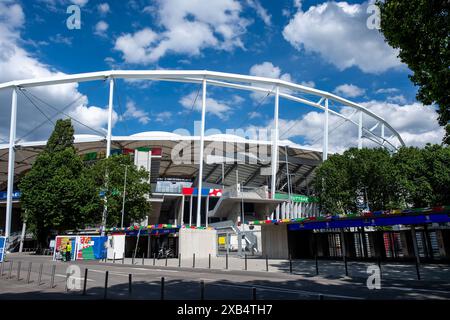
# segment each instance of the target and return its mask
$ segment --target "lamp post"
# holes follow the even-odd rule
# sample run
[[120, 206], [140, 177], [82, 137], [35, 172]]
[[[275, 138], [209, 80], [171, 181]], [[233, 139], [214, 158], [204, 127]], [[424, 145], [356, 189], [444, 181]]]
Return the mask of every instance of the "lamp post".
[[125, 165], [124, 185], [123, 196], [122, 210], [121, 223], [121, 228], [123, 228], [124, 216], [125, 205], [126, 187], [127, 171], [128, 165]]

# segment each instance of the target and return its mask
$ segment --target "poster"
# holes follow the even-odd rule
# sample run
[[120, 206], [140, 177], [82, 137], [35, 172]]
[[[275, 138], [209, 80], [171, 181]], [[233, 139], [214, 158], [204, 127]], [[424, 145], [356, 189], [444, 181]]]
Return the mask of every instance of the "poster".
[[0, 262], [3, 262], [4, 256], [4, 251], [6, 242], [6, 238], [4, 237], [0, 237]]
[[108, 237], [104, 236], [105, 237], [99, 236], [78, 236], [78, 243], [76, 259], [79, 260], [97, 260], [105, 258], [106, 254], [106, 244]]
[[75, 260], [76, 245], [77, 241], [77, 237], [75, 236], [57, 236], [56, 239], [56, 243], [54, 253], [53, 260], [64, 260], [65, 262], [65, 257], [66, 247], [69, 242], [71, 243], [71, 260]]

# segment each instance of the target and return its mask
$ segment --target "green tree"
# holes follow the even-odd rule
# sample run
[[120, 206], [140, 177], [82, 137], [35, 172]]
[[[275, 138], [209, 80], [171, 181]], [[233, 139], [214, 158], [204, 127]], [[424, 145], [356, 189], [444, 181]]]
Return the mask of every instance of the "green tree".
[[450, 20], [449, 15], [450, 1], [446, 0], [386, 0], [377, 2], [381, 13], [381, 30], [387, 41], [392, 47], [400, 49], [399, 56], [402, 62], [406, 63], [413, 73], [410, 77], [411, 81], [418, 87], [417, 99], [426, 105], [431, 105], [435, 104], [439, 107], [438, 112], [438, 119], [441, 126], [446, 126], [446, 135], [443, 142], [450, 145], [450, 96], [449, 92], [450, 84]]
[[70, 119], [66, 120], [58, 120], [43, 152], [38, 155], [31, 169], [20, 182], [19, 188], [22, 193], [21, 198], [21, 204], [23, 211], [23, 218], [27, 223], [28, 228], [33, 232], [38, 242], [38, 248], [45, 248], [48, 244], [48, 239], [52, 231], [60, 232], [69, 229], [76, 229], [95, 221], [95, 212], [99, 204], [99, 197], [85, 175], [83, 162], [77, 154], [73, 144], [74, 139], [73, 135], [74, 131]]
[[[98, 193], [105, 195], [105, 204], [107, 208], [106, 226], [120, 226], [122, 209], [125, 172], [125, 168], [127, 168], [125, 207], [124, 224], [126, 226], [133, 222], [139, 222], [147, 216], [151, 214], [151, 206], [148, 200], [151, 193], [151, 187], [149, 181], [149, 173], [143, 168], [138, 169], [133, 163], [132, 158], [128, 155], [117, 155], [97, 161], [89, 170], [90, 183], [96, 187]], [[101, 223], [101, 219], [97, 223]]]

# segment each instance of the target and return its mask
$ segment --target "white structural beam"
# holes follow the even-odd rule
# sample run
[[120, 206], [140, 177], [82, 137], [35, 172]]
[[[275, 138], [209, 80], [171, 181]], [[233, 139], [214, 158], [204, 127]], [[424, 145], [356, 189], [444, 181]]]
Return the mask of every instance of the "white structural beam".
[[358, 149], [362, 149], [362, 141], [363, 123], [363, 113], [361, 110], [359, 113], [358, 134]]
[[7, 196], [7, 202], [5, 224], [5, 235], [7, 242], [11, 232], [12, 201], [12, 197], [14, 185], [15, 151], [16, 128], [17, 118], [17, 93], [16, 88], [13, 88], [12, 94], [11, 105], [10, 131], [9, 143], [8, 166]]
[[274, 126], [272, 130], [272, 143], [271, 176], [272, 176], [271, 181], [271, 195], [272, 199], [275, 199], [276, 185], [276, 175], [278, 168], [278, 143], [279, 137], [278, 139], [279, 131], [278, 123], [279, 113], [279, 87], [277, 86], [275, 90], [274, 118]]
[[33, 87], [45, 85], [51, 85], [99, 80], [103, 80], [111, 77], [127, 79], [144, 79], [153, 80], [172, 81], [177, 80], [181, 82], [193, 82], [202, 81], [202, 79], [213, 80], [233, 81], [241, 83], [246, 83], [252, 86], [258, 84], [265, 86], [276, 86], [290, 90], [318, 96], [330, 99], [339, 103], [356, 109], [362, 111], [377, 120], [385, 124], [387, 128], [393, 132], [401, 144], [405, 145], [399, 133], [393, 128], [382, 118], [360, 105], [331, 93], [324, 91], [292, 83], [284, 80], [227, 73], [202, 70], [190, 70], [186, 71], [180, 70], [113, 70], [107, 71], [68, 75], [61, 75], [50, 77], [6, 82], [0, 85], [0, 89], [20, 86], [25, 87]]
[[325, 114], [324, 125], [323, 144], [323, 155], [322, 157], [323, 161], [326, 161], [328, 157], [328, 148], [329, 122], [329, 116], [328, 99], [325, 99]]
[[206, 104], [206, 79], [203, 79], [202, 86], [202, 101], [201, 124], [200, 141], [199, 156], [199, 160], [198, 183], [197, 206], [197, 217], [196, 226], [199, 227], [201, 226], [201, 195], [203, 175], [203, 169], [204, 147], [204, 138], [205, 126]]
[[111, 152], [111, 148], [112, 128], [112, 124], [113, 108], [113, 104], [114, 84], [114, 79], [110, 77], [109, 82], [110, 86], [109, 87], [109, 97], [108, 114], [107, 135], [107, 144], [106, 157], [109, 157]]

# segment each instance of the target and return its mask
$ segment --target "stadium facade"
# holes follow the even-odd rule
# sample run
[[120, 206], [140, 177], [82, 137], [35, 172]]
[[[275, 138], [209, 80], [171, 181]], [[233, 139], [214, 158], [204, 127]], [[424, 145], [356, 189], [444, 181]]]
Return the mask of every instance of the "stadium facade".
[[[0, 84], [0, 90], [11, 90], [11, 112], [10, 143], [0, 146], [0, 196], [1, 226], [5, 225], [5, 233], [12, 244], [20, 238], [23, 225], [20, 216], [20, 192], [17, 188], [18, 181], [31, 167], [36, 157], [44, 148], [46, 141], [16, 141], [17, 91], [29, 88], [70, 83], [105, 80], [110, 84], [107, 135], [75, 135], [75, 144], [78, 154], [86, 161], [93, 161], [116, 154], [132, 154], [135, 164], [146, 169], [150, 174], [152, 211], [145, 220], [131, 227], [106, 229], [102, 226], [96, 232], [127, 235], [126, 252], [132, 252], [136, 243], [136, 234], [145, 235], [138, 244], [140, 251], [148, 256], [158, 251], [161, 245], [171, 246], [175, 252], [204, 254], [245, 253], [268, 255], [273, 258], [308, 258], [317, 255], [324, 257], [383, 258], [409, 258], [419, 255], [425, 258], [447, 259], [450, 251], [449, 208], [445, 207], [421, 212], [385, 212], [352, 218], [336, 216], [333, 222], [322, 215], [311, 184], [315, 168], [328, 157], [329, 115], [336, 116], [358, 128], [355, 140], [360, 149], [364, 139], [395, 152], [398, 147], [404, 145], [402, 138], [387, 121], [362, 106], [327, 92], [276, 79], [206, 71], [110, 71], [18, 81]], [[122, 79], [196, 83], [202, 85], [201, 106], [202, 115], [197, 135], [175, 132], [142, 132], [127, 136], [112, 135], [112, 117], [114, 106], [114, 79]], [[205, 115], [208, 107], [206, 97], [208, 86], [215, 86], [261, 93], [274, 96], [274, 122], [269, 134], [264, 136], [248, 132], [232, 134], [206, 134], [205, 129]], [[281, 98], [322, 110], [325, 114], [323, 128], [323, 146], [321, 150], [313, 149], [279, 138], [279, 111]], [[331, 101], [354, 109], [359, 115], [357, 121], [329, 107]], [[390, 226], [389, 230], [380, 230], [380, 226]]]

